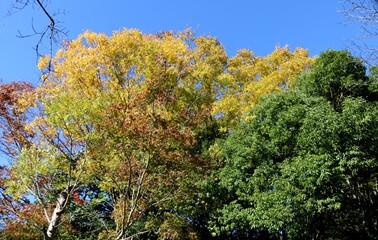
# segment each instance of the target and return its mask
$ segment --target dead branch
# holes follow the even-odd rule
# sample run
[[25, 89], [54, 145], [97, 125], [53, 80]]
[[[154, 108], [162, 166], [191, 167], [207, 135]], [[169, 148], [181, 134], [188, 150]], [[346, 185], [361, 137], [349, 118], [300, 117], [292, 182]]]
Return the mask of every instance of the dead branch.
[[359, 24], [361, 31], [360, 35], [358, 39], [350, 39], [348, 42], [349, 48], [353, 51], [358, 53], [365, 61], [369, 65], [375, 65], [378, 61], [378, 47], [373, 41], [378, 35], [378, 0], [342, 0], [343, 4], [341, 13], [345, 16], [347, 20], [346, 24]]
[[[47, 54], [52, 55], [53, 53], [54, 47], [60, 43], [62, 39], [67, 38], [67, 32], [63, 27], [58, 24], [62, 22], [57, 21], [57, 16], [60, 14], [64, 14], [64, 12], [50, 12], [47, 8], [49, 2], [46, 0], [15, 0], [12, 5], [10, 10], [8, 11], [8, 15], [10, 15], [23, 10], [28, 7], [31, 6], [42, 10], [44, 16], [46, 16], [49, 22], [41, 29], [37, 29], [34, 23], [34, 19], [31, 20], [31, 25], [32, 33], [24, 34], [19, 31], [17, 37], [21, 38], [25, 38], [38, 36], [38, 39], [34, 49], [36, 50], [37, 59], [46, 54], [41, 51], [42, 45], [43, 47], [46, 40], [49, 49]], [[53, 71], [51, 61], [48, 66], [47, 71]]]

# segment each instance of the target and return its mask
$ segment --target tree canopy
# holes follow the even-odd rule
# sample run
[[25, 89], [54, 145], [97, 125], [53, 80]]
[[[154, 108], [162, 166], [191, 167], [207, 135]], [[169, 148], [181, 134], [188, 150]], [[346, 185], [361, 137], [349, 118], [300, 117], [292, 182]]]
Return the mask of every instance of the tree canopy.
[[227, 192], [232, 197], [213, 213], [211, 227], [215, 235], [225, 235], [259, 236], [263, 233], [268, 233], [272, 238], [307, 239], [374, 239], [377, 235], [377, 184], [377, 140], [378, 112], [376, 94], [376, 78], [365, 76], [365, 69], [359, 59], [351, 56], [347, 51], [326, 51], [316, 60], [312, 69], [301, 76], [292, 89], [268, 95], [251, 111], [254, 117], [251, 122], [238, 126], [220, 146], [225, 164], [217, 171], [218, 181], [214, 183], [214, 187]]
[[88, 31], [72, 41], [67, 41], [54, 56], [43, 56], [38, 64], [43, 80], [39, 86], [18, 82], [0, 85], [0, 151], [10, 162], [0, 168], [0, 239], [256, 239], [375, 239], [378, 235], [377, 225], [378, 111], [378, 70], [372, 66], [368, 76], [363, 62], [346, 51], [329, 50], [314, 58], [310, 58], [306, 49], [298, 48], [292, 52], [287, 48], [277, 48], [266, 57], [255, 56], [250, 50], [240, 50], [235, 57], [229, 58], [220, 42], [211, 36], [196, 36], [190, 31], [146, 34], [134, 29], [124, 29], [109, 36]]

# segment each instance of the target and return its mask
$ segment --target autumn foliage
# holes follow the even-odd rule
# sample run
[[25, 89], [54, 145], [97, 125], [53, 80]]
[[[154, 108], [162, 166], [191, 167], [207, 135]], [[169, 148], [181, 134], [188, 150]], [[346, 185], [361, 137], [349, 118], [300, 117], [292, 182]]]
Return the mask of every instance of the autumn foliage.
[[265, 57], [261, 57], [255, 56], [250, 50], [244, 49], [239, 51], [236, 56], [228, 60], [228, 71], [224, 73], [220, 76], [221, 90], [222, 97], [214, 104], [213, 113], [219, 118], [223, 130], [236, 125], [241, 121], [248, 121], [253, 117], [251, 111], [261, 97], [267, 94], [277, 92], [281, 90], [289, 88], [298, 75], [311, 67], [313, 60], [308, 55], [308, 51], [302, 48], [297, 48], [294, 52], [290, 52], [288, 47], [277, 48], [269, 55]]
[[27, 109], [36, 105], [33, 96], [34, 88], [31, 84], [23, 82], [11, 82], [13, 83], [0, 84], [0, 151], [7, 156], [11, 158], [15, 156], [24, 146], [30, 146], [30, 142], [33, 135], [26, 130], [26, 125], [29, 120]]
[[[109, 36], [88, 31], [80, 35], [76, 40], [65, 42], [60, 50], [53, 56], [43, 56], [38, 65], [43, 75], [41, 84], [36, 88], [26, 83], [1, 84], [0, 93], [1, 103], [0, 107], [1, 151], [11, 157], [12, 162], [1, 182], [3, 226], [5, 238], [25, 238], [26, 234], [35, 239], [66, 239], [75, 234], [82, 238], [89, 233], [93, 239], [125, 239], [141, 236], [164, 239], [193, 239], [208, 236], [203, 232], [209, 219], [195, 207], [211, 206], [199, 200], [203, 190], [203, 183], [215, 168], [222, 166], [219, 156], [213, 153], [215, 139], [226, 135], [239, 124], [246, 123], [255, 117], [251, 111], [262, 96], [290, 88], [298, 75], [311, 68], [313, 61], [306, 50], [299, 48], [292, 52], [287, 48], [277, 48], [267, 57], [258, 57], [248, 50], [240, 50], [234, 58], [228, 58], [224, 48], [218, 40], [209, 36], [196, 37], [191, 31], [144, 34], [137, 30], [122, 30]], [[16, 227], [23, 231], [15, 232]]]

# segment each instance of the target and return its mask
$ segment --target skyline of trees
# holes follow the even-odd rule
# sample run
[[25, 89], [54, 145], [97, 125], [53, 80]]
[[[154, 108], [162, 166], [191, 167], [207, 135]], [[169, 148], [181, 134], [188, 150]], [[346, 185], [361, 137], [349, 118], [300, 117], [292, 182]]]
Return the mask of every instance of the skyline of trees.
[[[377, 117], [378, 83], [374, 67], [368, 76], [361, 59], [352, 56], [349, 52], [328, 50], [315, 59], [308, 58], [307, 51], [300, 49], [290, 52], [288, 48], [277, 49], [266, 58], [254, 57], [252, 52], [243, 50], [234, 58], [228, 58], [220, 42], [210, 37], [195, 37], [191, 31], [144, 34], [137, 30], [125, 30], [109, 36], [87, 32], [67, 44], [52, 57], [42, 57], [38, 65], [41, 71], [48, 68], [39, 87], [17, 82], [0, 85], [1, 151], [10, 157], [11, 164], [1, 168], [1, 226], [3, 239], [128, 239], [135, 237], [142, 239], [317, 239], [354, 237], [374, 240], [377, 234], [374, 206], [377, 200]], [[230, 117], [229, 112], [239, 112], [237, 117], [225, 122], [223, 116]], [[252, 101], [241, 94], [256, 94]], [[234, 105], [234, 97], [243, 104]]]
[[[89, 31], [82, 33], [77, 39], [64, 42], [55, 55], [41, 55], [38, 65], [43, 77], [38, 87], [26, 82], [0, 83], [0, 155], [9, 162], [0, 166], [0, 239], [65, 239], [278, 239], [376, 239], [378, 235], [378, 158], [378, 66], [374, 66], [375, 47], [363, 45], [370, 54], [368, 58], [355, 57], [347, 50], [326, 50], [318, 57], [310, 58], [306, 49], [277, 48], [266, 56], [255, 56], [251, 50], [242, 49], [233, 57], [228, 57], [221, 42], [210, 36], [197, 36], [190, 30], [145, 34], [138, 30], [124, 29], [109, 36]], [[347, 0], [344, 14], [352, 19], [366, 16], [364, 30], [374, 29], [375, 1]], [[46, 7], [47, 1], [17, 1], [21, 10], [31, 4], [42, 7], [51, 24], [42, 32], [36, 32], [40, 37], [38, 44], [48, 35], [51, 48], [54, 34], [60, 33]]]

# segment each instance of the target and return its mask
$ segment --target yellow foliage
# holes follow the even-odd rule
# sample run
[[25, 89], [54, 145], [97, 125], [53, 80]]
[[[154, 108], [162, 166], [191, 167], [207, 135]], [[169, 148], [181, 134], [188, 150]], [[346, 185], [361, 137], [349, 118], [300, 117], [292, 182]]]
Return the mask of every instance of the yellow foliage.
[[[66, 169], [63, 164], [70, 167], [68, 174], [75, 182], [85, 183], [95, 179], [102, 191], [120, 194], [113, 215], [115, 223], [126, 228], [140, 217], [139, 212], [143, 212], [144, 204], [153, 201], [163, 204], [162, 198], [170, 199], [174, 188], [179, 188], [178, 178], [184, 179], [191, 164], [202, 164], [192, 149], [195, 143], [195, 138], [201, 127], [205, 127], [205, 120], [210, 117], [210, 106], [217, 99], [218, 86], [215, 80], [223, 74], [227, 61], [227, 56], [223, 47], [216, 39], [209, 37], [194, 38], [189, 29], [181, 33], [165, 32], [147, 35], [132, 29], [115, 32], [110, 36], [86, 31], [75, 40], [68, 42], [46, 65], [46, 59], [41, 59], [40, 68], [51, 66], [53, 70], [44, 76], [44, 82], [37, 91], [47, 115], [32, 122], [30, 128], [43, 129], [45, 139], [52, 135], [59, 139], [57, 147], [64, 152], [68, 150], [67, 158], [71, 161], [61, 161], [62, 165], [57, 164], [59, 159], [45, 158], [53, 168]], [[49, 143], [54, 143], [53, 139], [47, 139]]]
[[311, 66], [314, 60], [308, 56], [308, 51], [302, 48], [297, 48], [294, 52], [290, 52], [287, 46], [283, 48], [277, 48], [269, 55], [265, 57], [255, 57], [251, 51], [244, 49], [239, 51], [235, 57], [228, 60], [228, 71], [219, 77], [219, 82], [221, 86], [221, 97], [213, 106], [212, 112], [219, 120], [221, 124], [222, 130], [226, 130], [241, 121], [247, 121], [252, 117], [250, 111], [258, 101], [260, 97], [269, 93], [276, 92], [289, 87], [298, 75]]
[[[72, 183], [84, 184], [94, 180], [107, 195], [117, 194], [113, 215], [118, 236], [124, 235], [128, 227], [139, 218], [148, 204], [163, 204], [164, 199], [175, 199], [172, 189], [180, 190], [180, 179], [184, 179], [192, 167], [204, 164], [195, 151], [196, 137], [211, 119], [211, 110], [225, 129], [240, 121], [248, 121], [252, 116], [248, 113], [261, 96], [288, 87], [296, 76], [312, 64], [306, 50], [299, 48], [292, 53], [286, 48], [278, 48], [267, 57], [255, 57], [251, 51], [241, 49], [235, 57], [228, 59], [223, 47], [216, 39], [209, 37], [196, 37], [188, 30], [181, 33], [166, 32], [145, 35], [135, 29], [114, 32], [111, 36], [86, 31], [75, 40], [66, 43], [53, 58], [43, 57], [38, 65], [39, 69], [52, 68], [51, 72], [43, 76], [44, 81], [35, 92], [45, 111], [45, 115], [34, 119], [27, 128], [37, 134], [40, 142], [32, 149], [23, 153], [18, 160], [19, 164], [15, 166], [18, 175], [28, 176], [22, 184], [26, 186], [33, 184], [37, 172], [50, 181], [54, 186], [62, 189]], [[188, 232], [182, 232], [180, 219], [167, 217], [159, 232], [162, 237], [179, 238]], [[214, 146], [210, 151], [215, 157], [220, 151]], [[28, 165], [34, 164], [33, 172], [23, 169]], [[36, 163], [30, 163], [28, 157], [33, 157]], [[48, 178], [50, 176], [68, 176]]]
[[47, 55], [45, 55], [41, 57], [38, 63], [38, 69], [41, 70], [42, 70], [48, 67], [49, 63], [50, 63], [51, 57]]

